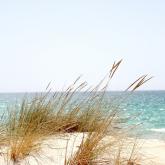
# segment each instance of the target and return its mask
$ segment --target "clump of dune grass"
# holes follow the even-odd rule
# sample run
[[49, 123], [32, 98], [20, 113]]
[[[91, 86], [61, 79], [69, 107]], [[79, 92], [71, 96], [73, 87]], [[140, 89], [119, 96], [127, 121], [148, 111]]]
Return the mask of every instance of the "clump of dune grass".
[[[121, 154], [122, 151], [128, 152], [128, 150], [122, 146], [128, 145], [123, 143], [127, 143], [127, 142], [124, 135], [119, 134], [115, 132], [118, 132], [114, 129], [116, 121], [114, 122], [118, 116], [118, 107], [116, 107], [108, 114], [106, 114], [107, 116], [103, 118], [100, 124], [97, 128], [96, 130], [87, 133], [87, 137], [82, 139], [82, 141], [78, 150], [65, 164], [68, 165], [85, 165], [102, 164], [123, 165], [139, 165], [136, 155], [136, 153], [134, 156], [136, 143], [134, 143], [129, 156], [122, 157]], [[127, 91], [131, 90], [130, 91], [132, 92], [139, 88], [142, 85], [151, 79], [153, 77], [147, 78], [147, 75], [143, 75], [131, 84], [126, 90]], [[114, 151], [111, 152], [109, 158], [103, 159], [99, 156], [105, 152], [107, 148], [115, 150], [116, 146], [118, 150], [113, 158], [112, 157]], [[104, 139], [107, 135], [111, 135], [112, 139], [114, 139], [109, 142], [104, 144], [102, 143]], [[113, 68], [115, 66], [115, 62], [110, 72], [110, 79], [114, 74], [117, 68]], [[119, 144], [122, 140], [122, 144], [122, 145]], [[100, 105], [101, 103], [102, 99], [99, 103]], [[108, 84], [108, 82], [106, 86], [107, 88]], [[104, 93], [105, 91], [106, 87], [105, 89], [104, 87]]]
[[102, 118], [102, 114], [92, 106], [90, 109], [88, 105], [85, 109], [82, 105], [85, 103], [79, 102], [75, 104], [69, 102], [73, 96], [73, 92], [76, 92], [78, 88], [71, 93], [64, 93], [60, 93], [55, 99], [55, 95], [50, 93], [42, 94], [40, 96], [36, 96], [31, 100], [23, 100], [20, 106], [18, 106], [9, 112], [8, 119], [6, 125], [6, 134], [9, 146], [9, 150], [8, 152], [10, 159], [16, 162], [23, 159], [31, 153], [36, 151], [39, 149], [41, 140], [51, 135], [74, 132], [88, 132], [95, 131], [100, 124], [101, 124], [99, 120]]
[[[104, 97], [106, 93], [110, 81], [114, 76], [118, 68], [122, 61], [121, 59], [118, 63], [114, 63], [108, 74], [93, 88], [87, 88], [87, 83], [85, 82], [79, 83], [80, 77], [75, 80], [64, 92], [57, 92], [53, 93], [48, 87], [46, 93], [41, 93], [37, 95], [30, 99], [26, 98], [22, 101], [21, 105], [15, 107], [9, 111], [9, 114], [5, 124], [6, 128], [6, 140], [8, 144], [8, 156], [13, 162], [17, 162], [23, 159], [33, 153], [37, 152], [40, 148], [41, 141], [45, 138], [51, 135], [57, 135], [65, 133], [78, 132], [86, 132], [87, 136], [81, 140], [82, 142], [78, 150], [65, 164], [72, 165], [88, 165], [88, 164], [100, 161], [98, 158], [98, 155], [104, 152], [106, 148], [113, 146], [119, 138], [120, 139], [115, 128], [115, 124], [118, 119], [118, 106], [113, 106], [108, 111], [104, 112]], [[126, 91], [133, 91], [149, 80], [146, 75], [142, 76], [129, 86]], [[103, 139], [108, 135], [112, 135], [116, 138], [114, 140], [106, 144], [102, 144]], [[77, 94], [81, 94], [82, 89], [87, 94], [79, 101]], [[104, 163], [107, 161], [106, 159]]]
[[32, 100], [34, 101], [30, 105], [24, 100], [21, 105], [20, 109], [15, 109], [12, 111], [10, 111], [7, 123], [6, 124], [7, 128], [6, 132], [9, 146], [8, 154], [10, 158], [13, 162], [16, 162], [24, 158], [30, 154], [32, 150], [33, 151], [37, 150], [39, 146], [39, 143], [40, 137], [42, 138], [44, 132], [41, 132], [39, 128], [40, 126], [41, 121], [45, 119], [47, 117], [46, 113], [45, 106], [41, 107], [40, 108], [41, 102], [40, 103], [36, 100]]

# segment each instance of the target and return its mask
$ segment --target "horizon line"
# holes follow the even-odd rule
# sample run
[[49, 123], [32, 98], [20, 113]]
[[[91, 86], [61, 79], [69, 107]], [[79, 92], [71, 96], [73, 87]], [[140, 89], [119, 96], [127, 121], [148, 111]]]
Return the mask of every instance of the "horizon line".
[[[7, 92], [1, 92], [0, 90], [0, 94], [5, 94], [20, 93], [45, 93], [49, 91], [13, 91], [9, 92], [5, 91]], [[165, 91], [165, 89], [157, 89], [159, 90], [155, 89], [148, 89], [144, 90], [137, 90], [132, 92], [151, 92], [154, 91], [152, 92], [156, 91], [154, 92], [159, 91]], [[106, 91], [104, 92], [130, 92], [132, 91], [118, 90], [108, 90]], [[59, 92], [66, 92], [64, 91], [57, 90], [55, 91], [50, 91], [50, 93]], [[80, 93], [83, 92], [93, 92], [91, 91], [76, 91]], [[101, 91], [96, 91], [99, 92]]]

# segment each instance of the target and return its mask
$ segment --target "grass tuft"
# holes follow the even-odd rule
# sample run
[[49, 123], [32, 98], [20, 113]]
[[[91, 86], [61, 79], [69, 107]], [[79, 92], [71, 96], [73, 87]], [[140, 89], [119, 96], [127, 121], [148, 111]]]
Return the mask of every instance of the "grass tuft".
[[[105, 111], [105, 97], [110, 81], [114, 76], [122, 61], [121, 59], [119, 62], [115, 62], [111, 68], [110, 71], [94, 88], [86, 89], [88, 83], [84, 82], [80, 83], [80, 76], [63, 92], [58, 92], [52, 93], [49, 89], [50, 83], [47, 87], [45, 93], [40, 93], [29, 99], [25, 98], [20, 105], [9, 111], [8, 115], [3, 128], [3, 136], [0, 136], [0, 143], [8, 144], [8, 157], [14, 162], [18, 162], [33, 153], [37, 152], [40, 148], [42, 140], [52, 135], [56, 136], [57, 135], [67, 133], [75, 133], [79, 132], [84, 133], [79, 149], [65, 162], [65, 165], [76, 165], [103, 164], [108, 164], [112, 158], [112, 154], [110, 158], [105, 160], [99, 157], [107, 150], [115, 147], [125, 137], [122, 137], [120, 132], [116, 128], [116, 124], [120, 118], [118, 106], [111, 106], [111, 110]], [[144, 75], [139, 78], [126, 89], [126, 91], [133, 91], [137, 89], [142, 85], [151, 79]], [[123, 158], [121, 158], [121, 151], [122, 147], [119, 147], [119, 151], [115, 157], [114, 165], [122, 165]], [[132, 153], [130, 157], [126, 162], [127, 165], [135, 165], [135, 160], [132, 160]], [[104, 144], [103, 141], [108, 136], [112, 136], [111, 140]], [[80, 100], [78, 94], [82, 95], [82, 90], [86, 92]]]

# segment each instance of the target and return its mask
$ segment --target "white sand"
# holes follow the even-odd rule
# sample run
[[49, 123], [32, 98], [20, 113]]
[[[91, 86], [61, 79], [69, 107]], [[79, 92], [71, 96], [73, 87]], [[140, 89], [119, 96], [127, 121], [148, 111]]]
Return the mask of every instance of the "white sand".
[[150, 164], [149, 165], [151, 164], [156, 165], [165, 165], [165, 141], [158, 140], [154, 139], [150, 139], [146, 140], [140, 140], [140, 141], [142, 145], [140, 151], [144, 156], [145, 158], [146, 156], [146, 162], [150, 162]]
[[[83, 133], [79, 133], [75, 134], [68, 134], [67, 136], [59, 137], [51, 137], [45, 140], [42, 144], [41, 149], [37, 154], [35, 153], [30, 156], [27, 157], [22, 161], [17, 164], [22, 165], [28, 164], [31, 165], [39, 165], [37, 164], [46, 165], [64, 165], [65, 159], [66, 158], [68, 159], [71, 155], [75, 153], [79, 146], [83, 137]], [[165, 143], [164, 141], [156, 140], [147, 140], [141, 139], [143, 140], [139, 140], [140, 145], [142, 146], [138, 149], [139, 161], [140, 159], [139, 164], [144, 165], [144, 164], [149, 165], [165, 165]], [[6, 157], [2, 155], [0, 159], [0, 165], [7, 165], [5, 158]], [[113, 138], [110, 137], [106, 137], [105, 141], [109, 141]], [[131, 145], [129, 142], [126, 147], [130, 147]], [[12, 163], [8, 161], [8, 165], [12, 165]], [[128, 154], [130, 149], [126, 149]], [[107, 152], [107, 157], [109, 154], [107, 150]], [[67, 150], [67, 155], [66, 152], [66, 148]]]
[[[49, 138], [48, 138], [42, 142], [41, 149], [36, 153], [32, 153], [31, 156], [28, 156], [23, 160], [17, 163], [19, 165], [27, 165], [25, 164], [32, 165], [64, 165], [65, 159], [71, 157], [73, 153], [77, 150], [82, 140], [85, 135], [83, 134], [77, 133], [79, 134], [73, 133], [75, 134], [70, 134], [59, 136], [53, 136]], [[10, 161], [6, 161], [5, 155], [4, 157], [3, 154], [0, 158], [0, 165], [12, 165], [14, 164]], [[4, 151], [5, 153], [5, 148]]]

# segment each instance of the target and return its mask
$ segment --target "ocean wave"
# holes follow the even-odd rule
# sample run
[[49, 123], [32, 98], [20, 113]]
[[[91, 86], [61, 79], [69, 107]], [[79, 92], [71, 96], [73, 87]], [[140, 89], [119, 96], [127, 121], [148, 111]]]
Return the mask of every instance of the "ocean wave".
[[156, 132], [165, 133], [165, 128], [161, 128], [157, 129], [150, 129], [150, 131]]

